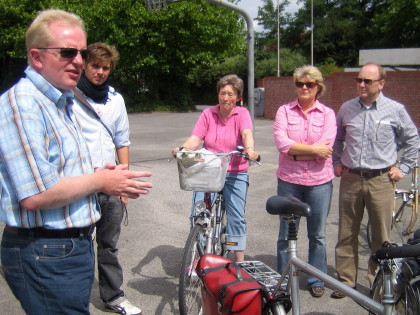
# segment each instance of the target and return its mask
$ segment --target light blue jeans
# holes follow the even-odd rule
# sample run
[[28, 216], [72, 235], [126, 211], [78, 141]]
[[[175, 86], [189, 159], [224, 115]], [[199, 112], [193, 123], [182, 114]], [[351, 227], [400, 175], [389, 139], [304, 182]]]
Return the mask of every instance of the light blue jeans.
[[[333, 186], [332, 181], [320, 185], [308, 186], [294, 184], [278, 179], [278, 185], [277, 194], [281, 196], [293, 196], [306, 203], [311, 206], [311, 216], [307, 218], [307, 227], [309, 243], [309, 264], [322, 271], [327, 273], [326, 248], [326, 220], [330, 209]], [[288, 233], [288, 222], [280, 215], [280, 227], [277, 245], [277, 268], [279, 273], [283, 272], [288, 262], [288, 255], [287, 251], [288, 247], [287, 235]], [[312, 276], [308, 275], [308, 287], [321, 286], [325, 286], [322, 281]]]
[[[223, 192], [227, 214], [227, 218], [226, 241], [237, 243], [237, 245], [227, 245], [227, 249], [233, 251], [241, 251], [246, 249], [246, 230], [245, 209], [247, 192], [249, 184], [249, 177], [247, 172], [242, 172], [240, 173], [227, 173]], [[196, 202], [204, 199], [204, 192], [193, 192], [193, 209]], [[212, 201], [214, 201], [216, 194], [212, 193]]]

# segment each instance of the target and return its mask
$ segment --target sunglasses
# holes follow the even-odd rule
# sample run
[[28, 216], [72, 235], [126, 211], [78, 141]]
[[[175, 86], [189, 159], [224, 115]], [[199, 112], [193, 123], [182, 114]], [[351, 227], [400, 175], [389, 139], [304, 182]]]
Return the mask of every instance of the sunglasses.
[[68, 59], [75, 58], [80, 51], [81, 56], [83, 60], [87, 60], [89, 56], [89, 52], [87, 49], [83, 50], [79, 50], [75, 48], [37, 48], [40, 49], [44, 50], [51, 49], [59, 49], [59, 54], [60, 58], [64, 58]]
[[295, 82], [296, 87], [301, 88], [304, 86], [306, 86], [306, 88], [310, 89], [315, 87], [316, 85], [317, 87], [317, 83], [313, 82]]
[[366, 85], [371, 85], [375, 82], [381, 81], [381, 79], [377, 80], [365, 79], [357, 78], [355, 79], [358, 84], [361, 84], [362, 82]]

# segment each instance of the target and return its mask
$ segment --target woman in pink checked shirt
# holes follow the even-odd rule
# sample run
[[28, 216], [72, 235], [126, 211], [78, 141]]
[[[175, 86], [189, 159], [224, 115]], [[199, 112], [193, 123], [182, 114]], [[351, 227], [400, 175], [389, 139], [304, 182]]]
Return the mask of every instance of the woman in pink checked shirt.
[[[277, 172], [278, 183], [277, 194], [281, 196], [291, 195], [310, 205], [311, 209], [311, 216], [307, 218], [307, 227], [309, 243], [309, 264], [327, 273], [326, 248], [326, 219], [329, 212], [333, 188], [332, 181], [334, 175], [332, 165], [332, 147], [336, 134], [336, 118], [333, 110], [318, 101], [325, 91], [322, 74], [316, 67], [306, 65], [295, 69], [293, 76], [297, 99], [290, 103], [280, 106], [277, 112], [273, 128], [275, 144], [279, 152], [279, 166]], [[287, 251], [288, 243], [287, 239], [288, 227], [287, 221], [280, 216], [280, 227], [277, 245], [277, 269], [281, 274], [287, 265], [288, 257]], [[308, 287], [311, 294], [315, 297], [321, 297], [324, 292], [324, 282], [312, 276], [308, 276]]]

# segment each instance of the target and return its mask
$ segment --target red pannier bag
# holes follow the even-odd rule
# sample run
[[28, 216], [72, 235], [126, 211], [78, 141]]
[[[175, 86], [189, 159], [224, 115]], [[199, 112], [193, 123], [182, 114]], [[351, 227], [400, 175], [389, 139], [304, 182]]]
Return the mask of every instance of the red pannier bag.
[[205, 254], [199, 261], [196, 268], [197, 275], [199, 276], [203, 283], [201, 290], [201, 298], [203, 315], [231, 314], [242, 315], [261, 315], [263, 307], [262, 304], [262, 287], [250, 274], [240, 267], [234, 262], [226, 258], [211, 254]]

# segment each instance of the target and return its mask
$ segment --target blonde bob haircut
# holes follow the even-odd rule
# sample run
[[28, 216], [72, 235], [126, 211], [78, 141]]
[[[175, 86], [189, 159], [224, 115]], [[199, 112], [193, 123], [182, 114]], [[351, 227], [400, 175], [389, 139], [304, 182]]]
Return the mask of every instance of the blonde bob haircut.
[[31, 49], [39, 47], [48, 47], [52, 43], [54, 39], [51, 34], [49, 27], [51, 23], [58, 21], [63, 25], [67, 26], [76, 27], [80, 27], [86, 35], [86, 33], [83, 20], [77, 15], [72, 13], [67, 12], [62, 10], [51, 9], [39, 12], [29, 27], [26, 33], [26, 45], [28, 60], [29, 64], [32, 65], [31, 59], [29, 55]]
[[243, 80], [240, 78], [235, 74], [228, 74], [219, 79], [218, 83], [217, 84], [217, 93], [219, 94], [221, 88], [222, 88], [228, 85], [232, 85], [235, 90], [236, 90], [238, 98], [242, 98], [244, 86]]
[[295, 69], [293, 76], [294, 83], [298, 82], [300, 78], [305, 77], [309, 79], [312, 79], [319, 87], [316, 97], [317, 98], [323, 96], [326, 90], [324, 83], [323, 77], [321, 72], [317, 67], [309, 65], [305, 65]]

